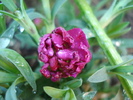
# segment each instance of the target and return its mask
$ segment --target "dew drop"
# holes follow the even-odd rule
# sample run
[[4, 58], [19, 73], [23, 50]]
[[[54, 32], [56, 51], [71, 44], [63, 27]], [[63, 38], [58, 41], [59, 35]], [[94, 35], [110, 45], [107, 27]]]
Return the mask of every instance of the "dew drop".
[[14, 89], [14, 92], [17, 93], [17, 91], [18, 90]]
[[18, 61], [14, 62], [17, 64], [20, 62]]
[[19, 30], [20, 28], [20, 32], [23, 32], [24, 30], [24, 28], [20, 26]]
[[32, 93], [35, 94], [38, 92], [36, 90], [32, 90]]

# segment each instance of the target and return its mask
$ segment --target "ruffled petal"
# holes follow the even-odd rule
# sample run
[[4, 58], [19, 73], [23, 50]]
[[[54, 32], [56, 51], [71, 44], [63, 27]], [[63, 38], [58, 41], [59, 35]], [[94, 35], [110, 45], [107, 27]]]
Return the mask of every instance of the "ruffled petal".
[[50, 71], [48, 70], [47, 69], [49, 65], [47, 62], [44, 66], [43, 65], [40, 71], [46, 78], [50, 78], [51, 74], [50, 76]]
[[51, 57], [52, 56], [54, 55], [54, 50], [52, 48], [48, 48], [47, 51], [47, 55]]
[[65, 60], [68, 60], [73, 59], [73, 54], [74, 52], [68, 49], [62, 49], [64, 50], [59, 50], [56, 54], [58, 58]]
[[68, 63], [62, 60], [63, 59], [58, 59], [59, 64], [62, 66], [66, 66]]
[[50, 76], [50, 71], [46, 69], [47, 70], [40, 71], [46, 78], [50, 78], [51, 74]]
[[74, 71], [71, 75], [72, 77], [76, 78], [79, 73], [75, 72]]
[[62, 36], [63, 40], [64, 41], [71, 44], [75, 41], [74, 40], [68, 33], [64, 28], [60, 27], [57, 28], [52, 32], [58, 34]]
[[79, 48], [79, 53], [81, 57], [81, 59], [87, 63], [91, 60], [92, 56], [90, 52], [86, 46], [81, 42], [80, 46], [81, 48], [80, 50]]
[[48, 62], [48, 58], [47, 55], [46, 55], [42, 53], [39, 54], [39, 59], [43, 62], [45, 63]]
[[70, 37], [71, 35], [74, 40], [74, 43], [72, 44], [72, 48], [79, 48], [80, 43], [82, 42], [85, 46], [89, 48], [89, 45], [85, 35], [83, 31], [79, 28], [76, 28], [72, 29], [68, 31], [67, 31], [69, 35], [70, 33]]
[[82, 62], [80, 63], [75, 64], [77, 65], [76, 72], [80, 73], [84, 67], [86, 63]]
[[51, 34], [52, 42], [53, 42], [55, 47], [59, 48], [63, 48], [63, 43], [62, 36], [58, 34]]
[[59, 81], [61, 77], [60, 78], [60, 73], [59, 72], [55, 72], [50, 74], [52, 75], [51, 79], [54, 83], [55, 82]]
[[58, 63], [57, 57], [53, 57], [49, 60], [50, 68], [52, 71], [56, 71], [59, 66]]

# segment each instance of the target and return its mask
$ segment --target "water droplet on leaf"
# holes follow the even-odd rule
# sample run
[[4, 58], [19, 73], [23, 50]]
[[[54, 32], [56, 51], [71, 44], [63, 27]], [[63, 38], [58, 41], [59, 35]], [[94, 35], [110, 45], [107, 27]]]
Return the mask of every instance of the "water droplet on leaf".
[[36, 90], [32, 90], [32, 93], [35, 94], [36, 94], [37, 91]]

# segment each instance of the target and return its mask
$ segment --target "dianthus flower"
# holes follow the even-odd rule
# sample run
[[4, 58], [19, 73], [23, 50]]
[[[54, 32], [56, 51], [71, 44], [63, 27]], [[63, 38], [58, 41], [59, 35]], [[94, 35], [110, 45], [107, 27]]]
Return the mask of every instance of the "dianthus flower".
[[51, 78], [52, 81], [58, 81], [62, 78], [73, 77], [75, 78], [82, 70], [86, 64], [87, 63], [89, 62], [91, 58], [91, 54], [89, 50], [89, 45], [84, 33], [80, 28], [75, 28], [68, 31], [61, 27], [58, 27], [50, 33], [45, 35], [40, 39], [40, 43], [38, 48], [39, 58], [44, 64], [41, 69], [40, 72], [47, 78]]

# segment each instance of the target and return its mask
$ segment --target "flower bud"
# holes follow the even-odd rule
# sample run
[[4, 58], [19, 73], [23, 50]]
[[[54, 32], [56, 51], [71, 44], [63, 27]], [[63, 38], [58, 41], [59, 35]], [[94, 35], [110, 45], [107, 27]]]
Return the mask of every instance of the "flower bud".
[[75, 28], [68, 31], [61, 27], [58, 27], [50, 33], [43, 36], [40, 40], [40, 44], [38, 48], [39, 58], [43, 63], [44, 61], [44, 67], [43, 65], [40, 71], [46, 78], [51, 78], [52, 81], [58, 81], [62, 78], [73, 77], [75, 78], [81, 72], [87, 62], [88, 63], [91, 59], [91, 54], [89, 50], [89, 45], [88, 41], [85, 36], [84, 32], [79, 28]]

